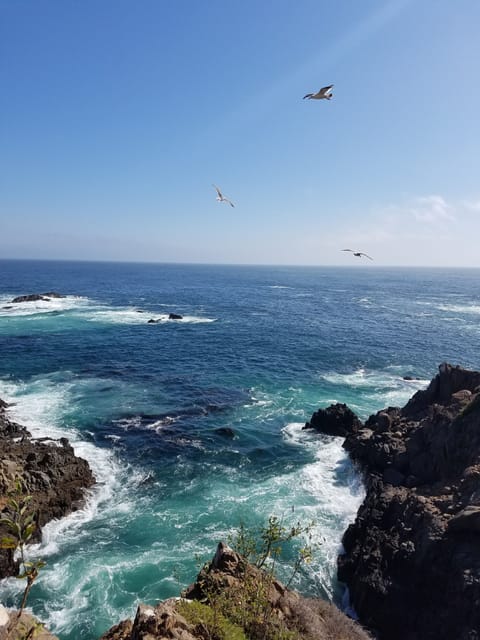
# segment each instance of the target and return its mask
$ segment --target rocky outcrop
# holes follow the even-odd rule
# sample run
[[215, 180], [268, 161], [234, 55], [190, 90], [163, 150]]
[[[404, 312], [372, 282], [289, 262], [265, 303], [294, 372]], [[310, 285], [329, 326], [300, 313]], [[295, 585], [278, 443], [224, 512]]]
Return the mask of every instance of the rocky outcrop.
[[[25, 493], [33, 497], [28, 508], [34, 514], [37, 527], [33, 539], [40, 539], [42, 526], [52, 519], [62, 517], [78, 508], [84, 503], [85, 489], [93, 485], [95, 480], [87, 462], [75, 455], [73, 449], [65, 437], [57, 441], [49, 439], [33, 439], [25, 428], [9, 419], [7, 404], [0, 400], [0, 513], [6, 509], [8, 496], [15, 491], [16, 480], [21, 480]], [[0, 577], [15, 575], [17, 568], [12, 551], [7, 549], [0, 549]], [[8, 533], [3, 524], [0, 528], [0, 537]]]
[[[218, 607], [220, 601], [223, 613], [232, 607], [240, 613], [245, 607], [245, 584], [257, 594], [259, 584], [267, 586], [259, 597], [267, 599], [262, 604], [274, 622], [278, 635], [274, 636], [264, 632], [248, 636], [257, 638], [289, 637], [296, 640], [368, 640], [369, 636], [362, 628], [329, 603], [318, 599], [308, 599], [286, 588], [282, 583], [250, 564], [224, 543], [220, 543], [212, 562], [200, 572], [195, 583], [189, 586], [180, 598], [167, 600], [155, 606], [139, 605], [134, 621], [123, 621], [104, 634], [100, 640], [209, 640], [214, 637], [230, 640], [230, 635], [212, 635], [207, 625], [189, 622], [180, 610], [181, 604], [197, 600]], [[258, 618], [263, 621], [263, 615]]]
[[[169, 313], [168, 318], [168, 320], [182, 320], [183, 316], [179, 314], [173, 313]], [[162, 318], [154, 319], [156, 318], [151, 318], [146, 322], [151, 324], [155, 323], [159, 323], [163, 322], [166, 318]]]
[[0, 640], [24, 640], [31, 637], [37, 640], [58, 640], [57, 636], [50, 634], [39, 621], [28, 613], [24, 612], [19, 616], [17, 611], [9, 611], [0, 604]]
[[356, 433], [362, 424], [356, 415], [346, 404], [339, 403], [330, 406], [325, 409], [320, 409], [313, 414], [309, 422], [308, 421], [302, 429], [312, 429], [328, 435], [345, 437], [350, 433]]
[[417, 392], [403, 408], [388, 408], [370, 417], [360, 429], [349, 433], [344, 444], [351, 456], [365, 471], [367, 493], [354, 524], [350, 525], [343, 538], [345, 553], [338, 559], [338, 578], [348, 585], [352, 603], [362, 622], [376, 631], [380, 640], [480, 640], [480, 373], [466, 370], [460, 367], [443, 364], [426, 390]]
[[30, 294], [18, 296], [12, 299], [11, 303], [17, 303], [43, 300], [44, 301], [48, 301], [53, 298], [63, 298], [67, 297], [63, 294], [51, 291], [53, 292], [49, 292], [38, 294]]

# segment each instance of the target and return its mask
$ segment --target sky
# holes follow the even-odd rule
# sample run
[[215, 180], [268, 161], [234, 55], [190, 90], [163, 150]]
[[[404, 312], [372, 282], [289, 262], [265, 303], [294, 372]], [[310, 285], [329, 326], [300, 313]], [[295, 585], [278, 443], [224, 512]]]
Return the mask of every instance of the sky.
[[[0, 258], [103, 260], [243, 264], [480, 267], [480, 0], [83, 0], [0, 0]], [[303, 100], [304, 95], [334, 83], [333, 100]], [[216, 201], [215, 182], [236, 207]], [[346, 247], [368, 253], [373, 261], [341, 251]]]

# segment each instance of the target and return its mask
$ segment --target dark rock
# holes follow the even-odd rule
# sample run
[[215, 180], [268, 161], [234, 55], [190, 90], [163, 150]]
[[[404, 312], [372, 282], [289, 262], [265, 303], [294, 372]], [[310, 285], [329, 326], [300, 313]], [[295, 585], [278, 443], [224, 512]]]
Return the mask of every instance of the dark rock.
[[10, 302], [17, 303], [33, 301], [38, 301], [42, 300], [47, 301], [53, 298], [65, 298], [66, 296], [62, 294], [55, 292], [48, 292], [40, 294], [29, 294], [16, 297]]
[[161, 321], [157, 319], [156, 319], [150, 319], [146, 322], [149, 323], [157, 323]]
[[178, 314], [173, 313], [169, 313], [168, 319], [173, 320], [179, 320], [183, 319], [183, 316]]
[[220, 427], [214, 430], [219, 435], [227, 437], [232, 439], [236, 436], [234, 429], [230, 427]]
[[[81, 458], [75, 456], [73, 449], [67, 439], [63, 438], [58, 442], [48, 439], [35, 440], [24, 427], [8, 419], [6, 412], [6, 403], [0, 400], [0, 513], [6, 508], [7, 496], [15, 490], [15, 482], [17, 478], [21, 479], [27, 493], [33, 496], [28, 508], [34, 513], [37, 528], [34, 534], [34, 541], [39, 541], [41, 537], [41, 528], [50, 520], [60, 518], [77, 509], [84, 503], [84, 490], [94, 484], [95, 480], [87, 462]], [[17, 565], [10, 550], [0, 549], [0, 578], [16, 574]], [[0, 524], [0, 538], [7, 532], [4, 526]]]
[[354, 461], [360, 465], [365, 474], [367, 494], [354, 522], [342, 537], [345, 554], [338, 558], [338, 578], [348, 585], [352, 604], [364, 624], [376, 631], [380, 640], [479, 640], [480, 620], [480, 373], [444, 364], [426, 390], [417, 392], [402, 410], [390, 407], [370, 417], [363, 428], [349, 434], [344, 444]]
[[13, 308], [11, 305], [6, 305], [8, 306], [3, 306], [2, 309], [9, 310]]
[[452, 517], [448, 524], [448, 531], [461, 531], [474, 532], [480, 535], [480, 506], [470, 505]]
[[38, 301], [46, 299], [40, 294], [27, 294], [29, 295], [24, 295], [16, 297], [10, 302], [15, 303], [17, 303], [33, 301]]
[[405, 476], [394, 468], [389, 468], [384, 471], [383, 476], [383, 481], [390, 484], [394, 486], [399, 486], [405, 483]]
[[325, 409], [320, 409], [313, 414], [309, 423], [308, 421], [302, 429], [312, 429], [328, 435], [339, 436], [344, 437], [351, 433], [355, 433], [361, 428], [362, 423], [346, 404], [338, 404], [330, 405]]

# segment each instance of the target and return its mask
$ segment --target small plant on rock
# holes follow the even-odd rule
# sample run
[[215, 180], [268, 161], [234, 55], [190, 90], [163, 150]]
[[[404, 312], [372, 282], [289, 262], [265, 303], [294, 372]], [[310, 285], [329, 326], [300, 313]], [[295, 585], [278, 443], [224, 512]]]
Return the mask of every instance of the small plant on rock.
[[28, 509], [32, 496], [26, 495], [23, 483], [17, 479], [14, 493], [7, 499], [7, 515], [0, 516], [0, 523], [8, 529], [8, 534], [0, 538], [0, 547], [4, 549], [10, 549], [19, 553], [19, 571], [17, 578], [26, 580], [26, 585], [17, 615], [19, 619], [25, 607], [30, 590], [41, 569], [45, 564], [43, 560], [27, 561], [25, 554], [25, 546], [31, 539], [36, 527], [34, 519], [35, 515]]

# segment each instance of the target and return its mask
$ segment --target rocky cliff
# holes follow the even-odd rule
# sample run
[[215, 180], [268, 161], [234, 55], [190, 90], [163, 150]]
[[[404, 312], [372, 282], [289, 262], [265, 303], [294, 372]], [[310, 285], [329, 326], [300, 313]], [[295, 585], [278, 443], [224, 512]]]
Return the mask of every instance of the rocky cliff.
[[[417, 392], [403, 408], [386, 408], [359, 425], [341, 405], [338, 413], [346, 416], [345, 428], [347, 433], [344, 446], [365, 472], [367, 494], [354, 523], [350, 525], [343, 538], [345, 553], [338, 560], [338, 578], [348, 585], [352, 602], [362, 622], [375, 631], [381, 640], [480, 640], [480, 373], [466, 370], [460, 367], [443, 364], [426, 390]], [[322, 431], [322, 418], [317, 415], [314, 427]], [[332, 423], [332, 407], [325, 418], [328, 428]]]
[[[0, 398], [0, 513], [5, 509], [9, 494], [15, 491], [15, 482], [21, 480], [25, 493], [33, 496], [28, 509], [35, 514], [36, 530], [34, 536], [40, 539], [42, 526], [51, 519], [59, 518], [75, 510], [83, 504], [85, 489], [93, 485], [95, 480], [87, 462], [75, 456], [73, 449], [66, 438], [62, 438], [58, 441], [46, 439], [33, 439], [28, 431], [22, 426], [10, 420], [8, 416], [8, 405]], [[17, 566], [13, 558], [13, 551], [6, 549], [0, 549], [0, 578], [16, 574]], [[3, 524], [0, 528], [0, 537], [8, 533]]]
[[[102, 636], [101, 640], [233, 640], [259, 639], [268, 640], [284, 638], [290, 640], [369, 640], [370, 636], [357, 624], [348, 618], [334, 606], [320, 599], [304, 598], [258, 568], [245, 562], [243, 558], [224, 543], [220, 543], [212, 562], [200, 572], [195, 583], [186, 589], [181, 598], [168, 600], [153, 606], [140, 604], [134, 621], [126, 620], [115, 626]], [[197, 618], [187, 611], [192, 606], [195, 612], [195, 602], [207, 603], [211, 612], [210, 616], [205, 615], [206, 611], [202, 611], [202, 618]], [[220, 622], [225, 614], [236, 622], [235, 626]], [[245, 627], [249, 627], [247, 634], [242, 633]]]

